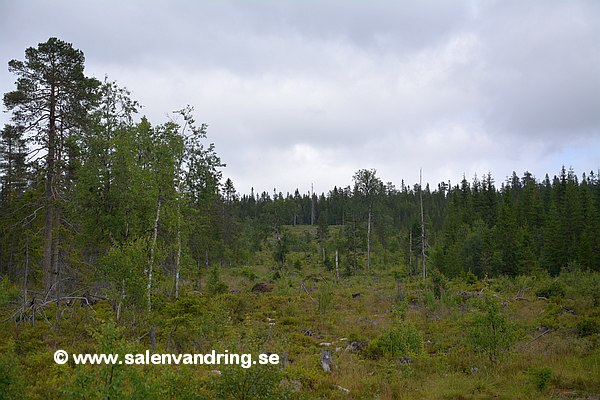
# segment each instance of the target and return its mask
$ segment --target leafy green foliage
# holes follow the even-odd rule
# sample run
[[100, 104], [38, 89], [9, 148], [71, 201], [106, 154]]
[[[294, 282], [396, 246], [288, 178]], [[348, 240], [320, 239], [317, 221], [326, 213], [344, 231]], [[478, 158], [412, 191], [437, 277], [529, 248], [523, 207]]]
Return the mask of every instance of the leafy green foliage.
[[279, 383], [281, 379], [281, 375], [276, 366], [270, 366], [261, 365], [248, 368], [243, 368], [240, 366], [230, 366], [223, 369], [221, 376], [215, 377], [211, 385], [216, 398], [227, 400], [264, 399], [283, 399], [288, 398], [285, 393], [279, 387]]
[[487, 298], [484, 302], [484, 311], [475, 315], [471, 320], [468, 327], [468, 341], [471, 347], [476, 351], [486, 354], [492, 362], [497, 363], [503, 352], [508, 351], [517, 339], [517, 333], [516, 328], [512, 322], [504, 315], [500, 311], [500, 306], [497, 301]]
[[547, 366], [542, 366], [544, 367], [534, 368], [531, 372], [531, 376], [532, 382], [539, 391], [544, 391], [548, 386], [548, 384], [552, 376], [552, 369]]
[[109, 294], [113, 301], [117, 304], [121, 303], [124, 309], [131, 308], [134, 312], [138, 312], [147, 306], [145, 294], [146, 283], [144, 271], [148, 264], [148, 247], [145, 240], [138, 238], [127, 242], [120, 246], [112, 246], [100, 262], [100, 270], [107, 282], [112, 284]]
[[381, 357], [397, 358], [398, 357], [413, 357], [419, 355], [423, 352], [423, 341], [421, 333], [413, 326], [401, 324], [389, 330], [374, 340], [370, 342], [367, 351], [369, 355], [376, 358]]
[[214, 295], [224, 293], [228, 290], [228, 286], [220, 278], [220, 274], [218, 269], [215, 265], [210, 271], [208, 278], [207, 285], [207, 290], [209, 294]]
[[577, 334], [582, 337], [586, 337], [600, 334], [600, 323], [598, 319], [590, 318], [584, 318], [578, 322], [576, 326]]
[[10, 341], [3, 344], [0, 350], [0, 399], [5, 400], [14, 400], [24, 398], [24, 388], [19, 360], [14, 350], [14, 342]]
[[565, 291], [561, 283], [556, 280], [552, 280], [547, 286], [541, 288], [536, 291], [536, 296], [540, 297], [551, 298], [561, 298], [565, 296]]
[[332, 306], [333, 298], [333, 288], [331, 283], [327, 282], [322, 282], [319, 287], [317, 294], [318, 309], [320, 313], [324, 314], [328, 312]]

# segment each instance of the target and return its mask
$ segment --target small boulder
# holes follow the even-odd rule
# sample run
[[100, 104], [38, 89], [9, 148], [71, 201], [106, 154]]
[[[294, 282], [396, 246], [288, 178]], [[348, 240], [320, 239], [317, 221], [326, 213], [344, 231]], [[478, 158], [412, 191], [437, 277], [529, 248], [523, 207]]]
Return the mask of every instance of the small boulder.
[[364, 350], [367, 346], [368, 343], [365, 341], [352, 341], [346, 346], [345, 351], [351, 351], [358, 352]]

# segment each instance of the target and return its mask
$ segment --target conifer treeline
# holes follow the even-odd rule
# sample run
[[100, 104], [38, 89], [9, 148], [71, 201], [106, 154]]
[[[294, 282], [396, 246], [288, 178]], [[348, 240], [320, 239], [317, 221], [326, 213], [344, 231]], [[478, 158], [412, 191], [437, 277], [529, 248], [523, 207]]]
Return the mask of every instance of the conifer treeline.
[[[515, 172], [497, 187], [491, 174], [469, 181], [465, 178], [457, 185], [441, 182], [434, 191], [427, 184], [423, 189], [428, 263], [448, 275], [453, 276], [469, 271], [477, 275], [514, 275], [530, 273], [539, 267], [555, 275], [570, 263], [600, 271], [600, 182], [594, 170], [578, 178], [573, 170], [563, 167], [552, 179], [547, 175], [540, 181], [527, 171], [520, 178]], [[235, 213], [241, 221], [250, 220], [258, 224], [268, 222], [281, 225], [310, 224], [313, 212], [318, 226], [341, 225], [341, 235], [336, 244], [330, 243], [329, 248], [336, 246], [346, 251], [352, 251], [351, 237], [357, 229], [361, 245], [356, 250], [364, 253], [366, 210], [363, 197], [352, 186], [341, 188], [335, 187], [325, 195], [276, 194], [244, 195], [234, 201]], [[415, 266], [420, 247], [419, 184], [409, 187], [402, 183], [400, 189], [389, 183], [381, 186], [376, 196], [373, 225], [375, 242], [379, 255], [379, 264], [384, 259], [406, 268], [411, 251]]]

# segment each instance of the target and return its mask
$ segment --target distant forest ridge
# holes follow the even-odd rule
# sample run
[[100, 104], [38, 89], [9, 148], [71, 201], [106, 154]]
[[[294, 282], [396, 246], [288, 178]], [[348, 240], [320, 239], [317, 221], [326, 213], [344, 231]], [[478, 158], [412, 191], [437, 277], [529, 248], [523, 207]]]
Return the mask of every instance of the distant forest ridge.
[[[448, 274], [455, 275], [465, 270], [480, 274], [516, 274], [529, 272], [541, 266], [554, 274], [571, 262], [599, 269], [600, 195], [599, 174], [592, 171], [579, 179], [574, 171], [564, 167], [551, 179], [548, 174], [540, 182], [527, 172], [520, 178], [516, 173], [497, 186], [490, 173], [469, 181], [465, 178], [458, 184], [450, 187], [442, 181], [433, 191], [427, 184], [422, 191], [425, 224], [430, 255], [427, 260]], [[315, 195], [295, 193], [284, 197], [281, 193], [271, 196], [267, 193], [243, 195], [235, 200], [237, 212], [241, 219], [253, 218], [266, 219], [273, 218], [283, 224], [343, 225], [348, 230], [364, 230], [367, 196], [356, 185], [343, 188], [335, 187], [326, 194]], [[418, 184], [411, 187], [402, 184], [400, 188], [378, 181], [370, 195], [373, 199], [373, 228], [382, 250], [405, 246], [403, 254], [408, 254], [409, 233], [414, 237], [413, 252], [417, 253], [420, 237], [420, 188]]]

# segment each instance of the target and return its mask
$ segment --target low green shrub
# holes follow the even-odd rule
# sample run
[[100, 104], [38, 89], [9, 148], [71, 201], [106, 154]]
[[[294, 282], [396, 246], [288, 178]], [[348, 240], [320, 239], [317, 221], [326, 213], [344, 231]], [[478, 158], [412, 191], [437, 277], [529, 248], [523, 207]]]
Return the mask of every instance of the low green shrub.
[[373, 358], [388, 357], [392, 358], [397, 357], [412, 357], [423, 353], [423, 339], [421, 334], [413, 325], [398, 325], [398, 326], [386, 332], [374, 340], [370, 342], [367, 348], [367, 355]]
[[536, 291], [536, 296], [550, 299], [551, 298], [563, 298], [565, 295], [565, 290], [561, 283], [555, 280], [553, 280], [550, 284], [541, 288]]
[[576, 324], [577, 334], [581, 337], [585, 337], [597, 334], [600, 334], [600, 324], [597, 319], [589, 318], [585, 318], [581, 320]]
[[215, 265], [210, 271], [207, 283], [207, 289], [209, 294], [214, 295], [227, 292], [228, 288], [228, 285], [222, 281], [220, 275], [219, 271]]
[[244, 368], [234, 365], [223, 368], [221, 376], [217, 376], [210, 382], [209, 387], [213, 391], [215, 398], [222, 399], [282, 399], [286, 398], [285, 392], [279, 385], [282, 377], [278, 367], [274, 366], [259, 365], [255, 365], [249, 368]]
[[329, 282], [324, 282], [319, 285], [319, 289], [317, 293], [318, 309], [320, 313], [324, 314], [328, 312], [332, 305], [333, 299], [333, 287]]
[[4, 399], [8, 400], [13, 399], [19, 399], [24, 398], [25, 393], [23, 384], [20, 364], [14, 350], [14, 343], [10, 341], [0, 348], [0, 399]]
[[494, 363], [498, 361], [500, 356], [504, 351], [508, 350], [517, 339], [517, 334], [515, 326], [508, 318], [500, 312], [500, 307], [497, 301], [491, 298], [484, 300], [484, 312], [475, 315], [468, 326], [467, 339], [472, 349], [479, 352], [487, 354], [490, 360]]
[[478, 279], [476, 275], [470, 271], [468, 271], [465, 276], [465, 281], [468, 285], [472, 285], [476, 283], [477, 283]]
[[542, 391], [546, 389], [550, 380], [552, 376], [552, 369], [546, 365], [542, 367], [535, 368], [530, 371], [531, 377], [532, 382], [538, 390]]

